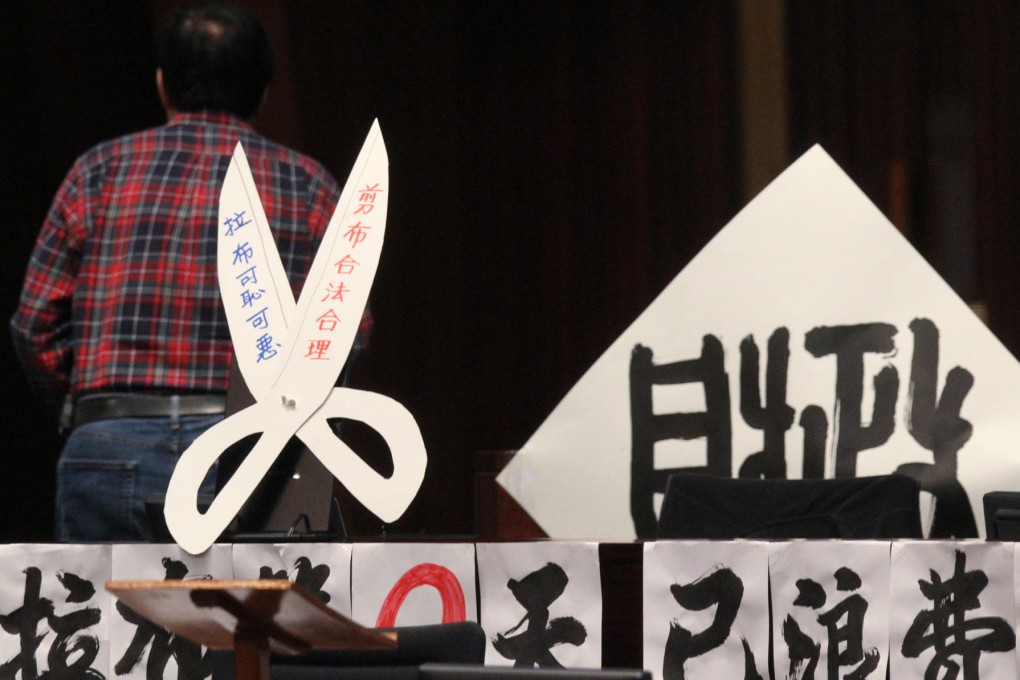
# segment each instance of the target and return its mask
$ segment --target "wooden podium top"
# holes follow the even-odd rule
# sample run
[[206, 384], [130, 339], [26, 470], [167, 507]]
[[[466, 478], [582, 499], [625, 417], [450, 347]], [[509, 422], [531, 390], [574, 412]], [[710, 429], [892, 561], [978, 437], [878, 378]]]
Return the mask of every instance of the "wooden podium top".
[[175, 634], [212, 649], [234, 649], [240, 637], [255, 637], [266, 641], [271, 652], [294, 654], [316, 649], [387, 649], [396, 647], [396, 635], [364, 627], [330, 609], [306, 590], [286, 580], [174, 580], [108, 581], [105, 588], [138, 613]]

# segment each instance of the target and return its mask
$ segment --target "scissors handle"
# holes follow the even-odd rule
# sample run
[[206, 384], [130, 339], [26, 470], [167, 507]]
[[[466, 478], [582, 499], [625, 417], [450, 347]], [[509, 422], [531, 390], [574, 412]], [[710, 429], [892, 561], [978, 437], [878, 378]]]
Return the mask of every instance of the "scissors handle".
[[[307, 418], [308, 413], [269, 401], [256, 403], [220, 422], [200, 435], [182, 455], [171, 477], [166, 494], [165, 515], [169, 531], [178, 544], [189, 553], [198, 554], [209, 548], [229, 525], [278, 457], [286, 444]], [[253, 434], [262, 435], [204, 514], [198, 510], [197, 503], [200, 484], [220, 455], [228, 448]]]
[[[274, 399], [256, 403], [222, 421], [199, 436], [180, 458], [167, 489], [165, 513], [169, 531], [180, 546], [189, 553], [198, 554], [208, 549], [229, 525], [269, 470], [291, 437], [296, 434], [330, 471], [363, 504], [385, 522], [393, 522], [401, 516], [413, 500], [423, 480], [427, 462], [426, 449], [418, 427], [411, 413], [395, 400], [380, 394], [345, 388], [333, 388], [321, 406], [310, 415], [306, 409], [292, 408]], [[334, 434], [328, 423], [328, 418], [343, 418], [362, 422], [377, 431], [389, 447], [393, 460], [393, 474], [387, 478], [378, 474]], [[223, 451], [253, 434], [262, 435], [205, 513], [198, 512], [197, 501], [201, 482]]]
[[[427, 462], [427, 452], [419, 429], [411, 413], [398, 402], [381, 394], [340, 387], [336, 387], [318, 410], [298, 430], [297, 435], [333, 475], [367, 508], [386, 523], [396, 521], [412, 502], [423, 480]], [[393, 474], [388, 478], [378, 474], [334, 433], [326, 421], [331, 418], [341, 418], [360, 421], [377, 431], [388, 445], [393, 461]]]

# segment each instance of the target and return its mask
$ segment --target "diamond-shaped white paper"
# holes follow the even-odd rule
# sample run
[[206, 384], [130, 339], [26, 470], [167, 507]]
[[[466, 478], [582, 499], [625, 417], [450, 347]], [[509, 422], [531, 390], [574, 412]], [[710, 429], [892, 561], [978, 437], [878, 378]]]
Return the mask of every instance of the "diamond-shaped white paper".
[[[786, 477], [799, 478], [803, 470], [803, 432], [798, 422], [806, 406], [816, 406], [827, 415], [824, 477], [835, 477], [834, 444], [838, 435], [835, 403], [836, 357], [815, 356], [805, 348], [806, 334], [814, 328], [880, 323], [895, 327], [892, 351], [865, 354], [862, 381], [861, 426], [868, 426], [874, 404], [874, 378], [883, 367], [894, 367], [898, 377], [894, 430], [885, 443], [857, 455], [856, 476], [890, 473], [907, 463], [932, 464], [934, 456], [907, 431], [914, 336], [909, 324], [918, 318], [930, 321], [939, 330], [936, 399], [941, 398], [949, 370], [962, 366], [974, 379], [958, 414], [974, 427], [968, 442], [958, 451], [956, 477], [965, 489], [978, 529], [983, 533], [982, 497], [985, 491], [1020, 488], [1020, 364], [820, 147], [808, 151], [742, 210], [688, 265], [582, 377], [497, 479], [552, 538], [628, 540], [637, 536], [630, 511], [631, 422], [629, 370], [632, 351], [639, 344], [652, 349], [655, 365], [699, 358], [704, 335], [716, 336], [723, 347], [729, 391], [733, 475], [747, 457], [763, 448], [762, 432], [748, 426], [740, 413], [740, 343], [752, 336], [760, 352], [760, 371], [766, 370], [769, 337], [781, 326], [789, 329], [789, 359], [786, 402], [794, 409], [794, 421], [785, 435]], [[700, 413], [707, 408], [701, 384], [656, 386], [653, 391], [653, 413]], [[656, 469], [705, 466], [705, 438], [662, 440], [654, 446]], [[922, 519], [930, 522], [931, 506], [924, 504]], [[758, 381], [764, 399], [766, 381]]]

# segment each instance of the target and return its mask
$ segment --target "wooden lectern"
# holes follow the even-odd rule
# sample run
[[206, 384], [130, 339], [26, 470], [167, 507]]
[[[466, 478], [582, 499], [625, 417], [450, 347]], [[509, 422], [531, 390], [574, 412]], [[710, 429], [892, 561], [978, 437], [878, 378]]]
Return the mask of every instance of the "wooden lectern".
[[363, 627], [329, 608], [304, 589], [286, 580], [184, 580], [108, 581], [106, 589], [137, 612], [172, 633], [212, 649], [234, 649], [237, 680], [269, 680], [269, 653], [299, 654], [314, 649], [385, 649], [397, 647], [396, 635]]

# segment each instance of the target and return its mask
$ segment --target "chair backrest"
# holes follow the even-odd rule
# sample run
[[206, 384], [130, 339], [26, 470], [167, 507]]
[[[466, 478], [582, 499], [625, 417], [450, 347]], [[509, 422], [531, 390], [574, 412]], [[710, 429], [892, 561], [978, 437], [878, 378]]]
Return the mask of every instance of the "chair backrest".
[[543, 668], [539, 667], [523, 668], [504, 666], [474, 666], [459, 664], [442, 664], [431, 663], [420, 666], [420, 680], [651, 680], [652, 676], [648, 670], [637, 669], [563, 668]]
[[994, 491], [984, 494], [983, 499], [984, 520], [987, 540], [1010, 541], [1020, 541], [1020, 491]]
[[295, 656], [271, 656], [271, 674], [274, 680], [417, 680], [420, 666], [427, 663], [480, 665], [484, 663], [486, 640], [484, 631], [478, 622], [462, 622], [402, 627], [391, 629], [397, 631], [397, 648], [389, 650], [317, 650]]
[[761, 538], [778, 539], [811, 538], [871, 539], [922, 538], [918, 483], [912, 478], [901, 474], [840, 479], [805, 480], [801, 479], [742, 479], [701, 474], [675, 473], [669, 479], [658, 522], [658, 537], [680, 539], [716, 539]]

